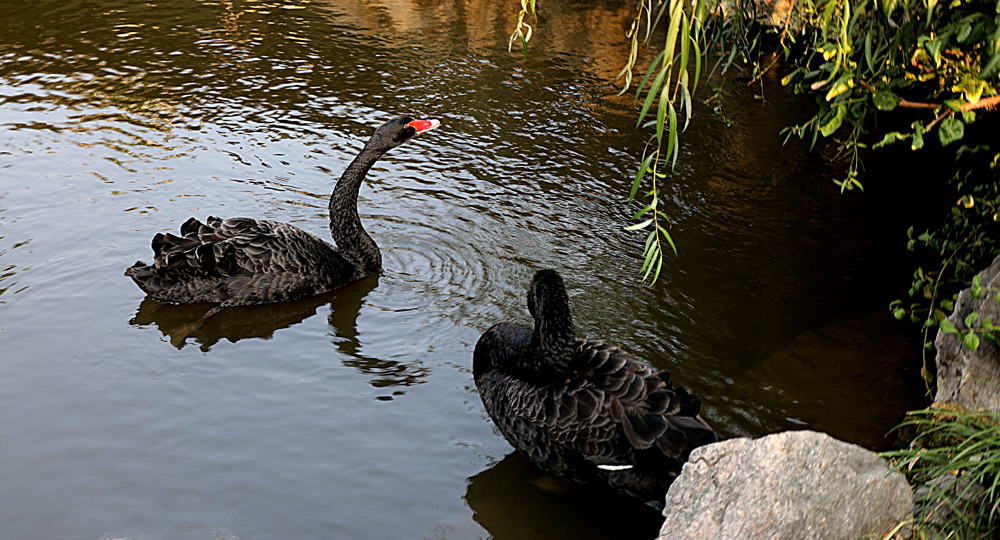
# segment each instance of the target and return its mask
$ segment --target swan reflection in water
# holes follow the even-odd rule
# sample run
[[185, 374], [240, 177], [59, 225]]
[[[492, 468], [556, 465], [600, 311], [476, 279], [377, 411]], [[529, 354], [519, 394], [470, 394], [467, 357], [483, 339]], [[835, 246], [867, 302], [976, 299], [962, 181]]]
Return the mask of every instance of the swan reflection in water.
[[655, 538], [664, 519], [658, 510], [635, 500], [573, 488], [544, 473], [535, 467], [522, 455], [516, 451], [509, 454], [496, 464], [468, 479], [465, 499], [473, 514], [473, 519], [496, 540], [521, 539], [592, 539]]
[[[153, 325], [178, 349], [183, 348], [190, 339], [198, 343], [204, 353], [224, 338], [232, 343], [251, 338], [270, 339], [276, 331], [296, 325], [316, 313], [321, 306], [330, 304], [329, 324], [333, 343], [345, 357], [343, 364], [371, 377], [370, 384], [375, 387], [411, 386], [422, 383], [429, 374], [429, 370], [417, 362], [406, 362], [364, 356], [357, 326], [357, 320], [366, 297], [378, 284], [379, 276], [375, 275], [332, 292], [291, 302], [229, 308], [204, 321], [202, 316], [213, 307], [209, 304], [189, 305], [174, 305], [162, 303], [148, 297], [142, 301], [130, 324], [141, 327]], [[378, 396], [380, 400], [393, 399], [388, 396]]]

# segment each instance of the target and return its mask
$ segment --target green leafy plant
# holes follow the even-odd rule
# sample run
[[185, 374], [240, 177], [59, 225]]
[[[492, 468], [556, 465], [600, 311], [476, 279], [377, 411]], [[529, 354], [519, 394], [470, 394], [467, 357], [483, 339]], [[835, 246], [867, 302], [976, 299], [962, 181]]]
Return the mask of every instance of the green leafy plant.
[[[963, 139], [967, 126], [983, 119], [978, 110], [991, 110], [1000, 104], [996, 83], [1000, 82], [1000, 2], [983, 0], [953, 0], [946, 5], [937, 1], [890, 0], [885, 2], [833, 0], [804, 0], [798, 3], [798, 12], [804, 22], [795, 39], [786, 40], [783, 54], [790, 59], [795, 46], [804, 48], [803, 59], [793, 60], [795, 68], [781, 81], [798, 92], [814, 95], [819, 110], [808, 122], [788, 128], [788, 134], [811, 138], [814, 145], [818, 137], [831, 138], [841, 154], [851, 157], [846, 178], [838, 182], [843, 190], [861, 186], [857, 175], [861, 164], [859, 151], [875, 140], [874, 148], [909, 140], [911, 149], [918, 150], [925, 146], [925, 136], [935, 132], [942, 147]], [[883, 132], [871, 122], [876, 116], [891, 114], [893, 122], [909, 122], [909, 130]]]
[[960, 329], [948, 320], [941, 320], [939, 324], [941, 331], [947, 334], [957, 334], [960, 338], [966, 348], [970, 350], [977, 350], [981, 342], [979, 336], [980, 334], [988, 341], [994, 345], [997, 345], [996, 337], [993, 332], [997, 329], [989, 318], [984, 318], [977, 326], [977, 321], [980, 313], [972, 312], [964, 320], [965, 328]]
[[954, 407], [940, 406], [910, 413], [899, 429], [916, 433], [908, 448], [883, 453], [914, 486], [928, 486], [918, 492], [918, 503], [924, 510], [913, 523], [918, 538], [996, 538], [1000, 532], [1000, 414], [986, 411], [967, 411]]
[[959, 197], [946, 218], [936, 229], [928, 229], [916, 236], [912, 226], [908, 232], [908, 249], [917, 252], [929, 261], [929, 265], [919, 267], [914, 271], [907, 304], [898, 299], [889, 306], [897, 320], [907, 318], [922, 325], [924, 341], [922, 374], [929, 387], [932, 380], [928, 365], [928, 353], [933, 350], [934, 333], [938, 328], [949, 333], [961, 333], [964, 345], [973, 349], [979, 347], [981, 335], [994, 344], [993, 322], [978, 316], [966, 322], [966, 329], [961, 331], [946, 321], [961, 290], [970, 286], [974, 297], [987, 293], [996, 293], [982, 287], [978, 273], [995, 259], [1000, 249], [1000, 180], [1000, 153], [993, 152], [989, 145], [984, 144], [973, 148], [963, 145], [958, 150], [957, 171], [952, 180]]

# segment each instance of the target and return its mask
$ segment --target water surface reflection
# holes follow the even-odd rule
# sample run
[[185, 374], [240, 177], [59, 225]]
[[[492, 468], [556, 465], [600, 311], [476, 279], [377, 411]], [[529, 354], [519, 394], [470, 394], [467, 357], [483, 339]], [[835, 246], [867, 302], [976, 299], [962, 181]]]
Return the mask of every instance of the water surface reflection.
[[465, 499], [474, 513], [472, 518], [490, 532], [491, 537], [500, 540], [510, 540], [526, 538], [583, 538], [592, 539], [651, 538], [656, 536], [663, 519], [658, 509], [637, 502], [614, 498], [598, 497], [592, 494], [575, 492], [551, 477], [542, 474], [519, 453], [513, 452], [485, 470], [469, 478]]

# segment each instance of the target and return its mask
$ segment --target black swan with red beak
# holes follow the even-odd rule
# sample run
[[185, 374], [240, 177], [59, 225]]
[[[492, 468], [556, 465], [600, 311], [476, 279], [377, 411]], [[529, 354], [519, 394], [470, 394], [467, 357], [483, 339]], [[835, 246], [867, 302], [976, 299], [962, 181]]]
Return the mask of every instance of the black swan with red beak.
[[417, 120], [400, 115], [379, 127], [360, 153], [349, 165], [335, 186], [329, 204], [330, 228], [336, 247], [312, 234], [286, 223], [241, 217], [225, 219], [210, 216], [205, 224], [192, 217], [180, 227], [180, 236], [158, 233], [152, 240], [153, 264], [137, 263], [125, 271], [143, 291], [158, 301], [175, 304], [218, 303], [200, 322], [225, 307], [290, 301], [331, 291], [374, 274], [381, 270], [382, 258], [378, 247], [362, 226], [357, 207], [360, 186], [372, 165], [388, 151], [416, 135], [438, 127], [439, 120]]
[[694, 448], [719, 440], [718, 434], [699, 416], [701, 403], [695, 395], [671, 384], [668, 371], [656, 371], [616, 346], [597, 340], [585, 340], [576, 338], [566, 289], [560, 275], [551, 269], [536, 272], [527, 295], [528, 308], [535, 321], [534, 328], [503, 321], [483, 333], [475, 348], [473, 362], [474, 378], [486, 410], [505, 438], [539, 468], [569, 483], [608, 490], [621, 494], [662, 502], [667, 489]]

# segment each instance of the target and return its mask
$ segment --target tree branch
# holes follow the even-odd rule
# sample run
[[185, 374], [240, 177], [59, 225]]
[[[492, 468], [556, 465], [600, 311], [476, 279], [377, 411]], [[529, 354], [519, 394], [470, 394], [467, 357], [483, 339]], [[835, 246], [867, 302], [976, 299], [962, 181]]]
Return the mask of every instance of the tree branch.
[[[961, 106], [961, 112], [983, 108], [992, 110], [1000, 104], [1000, 95], [979, 99], [976, 103], [966, 103]], [[901, 98], [897, 106], [901, 108], [933, 110], [940, 108], [944, 104], [942, 103], [915, 102]], [[875, 93], [876, 89], [864, 80], [859, 80], [860, 84], [870, 91]]]

